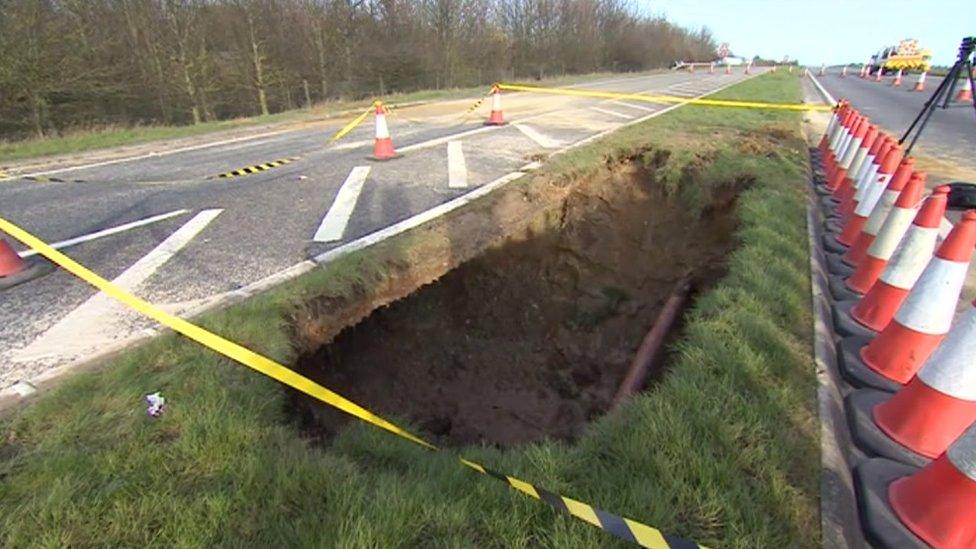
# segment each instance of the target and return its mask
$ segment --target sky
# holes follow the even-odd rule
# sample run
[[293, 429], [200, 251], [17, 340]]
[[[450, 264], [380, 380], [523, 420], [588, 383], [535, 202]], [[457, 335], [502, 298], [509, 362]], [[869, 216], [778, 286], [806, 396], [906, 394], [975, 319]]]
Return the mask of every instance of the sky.
[[950, 65], [955, 61], [960, 41], [966, 35], [976, 35], [976, 12], [971, 1], [953, 0], [896, 0], [876, 1], [854, 0], [633, 0], [642, 12], [653, 15], [664, 15], [668, 20], [687, 27], [699, 28], [706, 25], [712, 31], [718, 43], [728, 42], [733, 54], [750, 58], [757, 54], [764, 58], [781, 59], [786, 55], [810, 66], [865, 62], [871, 55], [886, 46], [896, 45], [903, 38], [917, 38], [921, 46], [932, 50], [934, 65]]

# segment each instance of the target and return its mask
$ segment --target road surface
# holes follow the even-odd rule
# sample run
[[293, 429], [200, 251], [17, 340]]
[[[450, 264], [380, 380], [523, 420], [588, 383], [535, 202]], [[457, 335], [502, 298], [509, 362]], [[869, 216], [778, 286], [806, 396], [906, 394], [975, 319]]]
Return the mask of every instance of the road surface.
[[[82, 182], [41, 182], [25, 179], [30, 173], [0, 182], [0, 215], [53, 243], [120, 226], [120, 232], [67, 247], [64, 251], [84, 265], [170, 311], [180, 312], [259, 280], [307, 259], [441, 204], [522, 167], [537, 158], [578, 141], [638, 120], [668, 106], [646, 103], [521, 93], [504, 95], [506, 127], [483, 127], [487, 104], [467, 120], [460, 117], [473, 100], [444, 101], [403, 110], [388, 118], [393, 141], [404, 157], [385, 162], [368, 161], [373, 135], [371, 120], [332, 146], [325, 142], [338, 126], [335, 122], [166, 154], [140, 155], [129, 160], [68, 167], [43, 176]], [[75, 364], [151, 326], [66, 273], [61, 271], [0, 293], [0, 391], [57, 368]], [[673, 73], [613, 78], [574, 87], [629, 92], [649, 92], [694, 97], [748, 78], [738, 69], [735, 74]], [[241, 177], [221, 179], [212, 176], [242, 167], [293, 157], [299, 159], [276, 168]], [[127, 224], [149, 219], [146, 223], [126, 229]]]

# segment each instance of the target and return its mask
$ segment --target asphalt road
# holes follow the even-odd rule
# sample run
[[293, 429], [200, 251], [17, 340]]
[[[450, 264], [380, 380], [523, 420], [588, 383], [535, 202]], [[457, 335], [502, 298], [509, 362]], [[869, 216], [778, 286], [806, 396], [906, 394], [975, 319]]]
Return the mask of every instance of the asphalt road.
[[[665, 105], [586, 98], [517, 93], [504, 95], [504, 114], [511, 125], [484, 128], [487, 104], [465, 121], [460, 116], [473, 100], [445, 101], [402, 110], [389, 118], [390, 131], [402, 158], [384, 162], [369, 161], [373, 135], [371, 120], [331, 147], [326, 142], [336, 122], [170, 154], [156, 154], [108, 164], [60, 167], [55, 177], [83, 182], [36, 182], [21, 177], [0, 182], [0, 215], [51, 243], [172, 211], [187, 210], [164, 220], [66, 248], [64, 252], [101, 275], [128, 285], [137, 295], [175, 312], [247, 285], [311, 257], [426, 210], [516, 170], [541, 155], [661, 110]], [[95, 290], [64, 272], [58, 271], [0, 294], [0, 390], [59, 366], [79, 362], [111, 344], [152, 325], [97, 296]], [[737, 69], [736, 74], [674, 73], [608, 79], [574, 87], [629, 92], [651, 92], [692, 97], [747, 78]], [[312, 240], [328, 211], [339, 208], [339, 189], [356, 166], [370, 168], [338, 240], [320, 243]], [[218, 173], [288, 157], [300, 158], [284, 166], [238, 178], [212, 179]], [[452, 165], [452, 173], [466, 176], [466, 188], [449, 187], [448, 140], [461, 141], [464, 166]]]
[[[941, 82], [941, 77], [927, 77], [925, 92], [913, 92], [916, 75], [905, 76], [900, 87], [891, 86], [892, 78], [887, 77], [881, 82], [850, 75], [844, 78], [836, 74], [828, 74], [817, 79], [837, 99], [847, 99], [874, 122], [895, 136], [901, 137]], [[916, 145], [919, 154], [925, 154], [972, 169], [976, 169], [976, 113], [972, 103], [953, 103], [946, 109], [937, 108]]]

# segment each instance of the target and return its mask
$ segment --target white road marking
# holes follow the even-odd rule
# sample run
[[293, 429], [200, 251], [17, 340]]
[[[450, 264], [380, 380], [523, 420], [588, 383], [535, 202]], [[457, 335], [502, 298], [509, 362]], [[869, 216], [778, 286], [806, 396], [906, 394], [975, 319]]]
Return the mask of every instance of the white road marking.
[[647, 112], [654, 112], [658, 110], [648, 106], [634, 104], [621, 101], [613, 101], [612, 104], [618, 105]]
[[520, 132], [540, 146], [544, 148], [557, 148], [563, 144], [559, 141], [555, 140], [539, 132], [533, 128], [526, 125], [517, 123], [512, 125], [517, 128]]
[[630, 120], [634, 118], [633, 116], [621, 113], [607, 109], [605, 109], [598, 107], [590, 107], [592, 110], [624, 119]]
[[449, 179], [448, 184], [449, 188], [466, 188], [468, 185], [466, 165], [462, 147], [462, 141], [449, 141], [447, 145], [448, 159], [448, 175]]
[[320, 242], [327, 242], [336, 241], [341, 239], [358, 199], [370, 170], [370, 166], [356, 166], [350, 173], [340, 188], [334, 200], [313, 237], [313, 241]]
[[[183, 209], [170, 212], [127, 223], [69, 239], [49, 244], [55, 249], [61, 249], [85, 242], [112, 235], [167, 219], [187, 213], [189, 210]], [[36, 250], [27, 250], [19, 253], [20, 258], [24, 258], [37, 255]]]
[[[132, 331], [127, 325], [126, 318], [133, 318], [136, 314], [103, 292], [99, 292], [74, 309], [25, 348], [15, 352], [12, 357], [13, 362], [24, 362], [51, 359], [74, 359], [111, 344], [115, 339], [128, 337]], [[220, 209], [211, 209], [200, 212], [129, 268], [112, 280], [114, 284], [128, 291], [134, 291], [212, 222], [224, 210]]]
[[370, 140], [364, 140], [360, 141], [357, 141], [334, 145], [330, 150], [348, 150], [357, 148], [362, 147], [368, 145], [373, 141]]

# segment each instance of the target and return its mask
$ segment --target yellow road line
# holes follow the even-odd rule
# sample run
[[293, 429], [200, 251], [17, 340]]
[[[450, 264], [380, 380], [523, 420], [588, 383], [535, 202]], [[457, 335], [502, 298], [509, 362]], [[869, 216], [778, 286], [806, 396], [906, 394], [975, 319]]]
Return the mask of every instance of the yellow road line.
[[[158, 308], [98, 275], [20, 227], [0, 216], [0, 230], [10, 235], [60, 267], [128, 307], [220, 354], [331, 406], [429, 450], [439, 451], [443, 450], [306, 377], [273, 360]], [[542, 488], [514, 477], [495, 472], [481, 465], [457, 456], [459, 463], [482, 474], [503, 481], [512, 488], [547, 503], [554, 508], [586, 522], [621, 539], [655, 549], [674, 549], [699, 546], [681, 538], [665, 536], [658, 530], [633, 520], [606, 512], [579, 501], [554, 494]]]
[[780, 103], [698, 98], [698, 99], [684, 97], [664, 95], [651, 95], [640, 93], [630, 93], [608, 92], [567, 88], [551, 88], [511, 84], [499, 84], [498, 87], [503, 90], [572, 96], [622, 100], [632, 100], [653, 103], [663, 103], [667, 104], [676, 103], [697, 105], [744, 108], [807, 111], [822, 111], [831, 110], [832, 106], [809, 104]]

